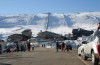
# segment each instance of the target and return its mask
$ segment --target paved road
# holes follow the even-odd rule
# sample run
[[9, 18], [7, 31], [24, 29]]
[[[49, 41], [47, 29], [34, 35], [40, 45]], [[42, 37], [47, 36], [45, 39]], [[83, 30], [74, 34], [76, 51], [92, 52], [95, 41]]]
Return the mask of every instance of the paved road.
[[35, 51], [27, 52], [29, 51], [25, 52], [17, 52], [4, 54], [0, 55], [0, 65], [85, 65], [84, 61], [83, 63], [78, 57], [77, 58], [76, 51], [64, 52], [58, 51], [60, 52], [56, 52], [55, 49], [51, 49], [41, 48], [35, 48]]

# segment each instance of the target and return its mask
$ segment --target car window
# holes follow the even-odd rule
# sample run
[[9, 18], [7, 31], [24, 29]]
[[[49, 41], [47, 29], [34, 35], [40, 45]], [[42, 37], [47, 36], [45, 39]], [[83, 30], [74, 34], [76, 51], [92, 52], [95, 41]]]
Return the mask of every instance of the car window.
[[87, 41], [83, 41], [82, 44], [87, 44]]
[[88, 42], [94, 41], [93, 40], [97, 37], [92, 35], [90, 36], [89, 36], [87, 40], [88, 40]]

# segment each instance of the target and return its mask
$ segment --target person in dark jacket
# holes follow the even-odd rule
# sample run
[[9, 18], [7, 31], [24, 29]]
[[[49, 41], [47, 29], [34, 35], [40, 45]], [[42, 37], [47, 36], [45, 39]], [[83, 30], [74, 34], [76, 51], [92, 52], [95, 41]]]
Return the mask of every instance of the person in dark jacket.
[[56, 43], [56, 51], [58, 52], [59, 47], [59, 43], [57, 41]]
[[66, 46], [64, 42], [61, 44], [61, 45], [62, 52], [66, 52], [65, 51]]
[[31, 45], [29, 41], [28, 40], [27, 45], [28, 51], [30, 51]]
[[19, 52], [19, 46], [18, 42], [14, 42], [16, 43], [16, 51]]
[[0, 43], [0, 54], [2, 54], [2, 45]]

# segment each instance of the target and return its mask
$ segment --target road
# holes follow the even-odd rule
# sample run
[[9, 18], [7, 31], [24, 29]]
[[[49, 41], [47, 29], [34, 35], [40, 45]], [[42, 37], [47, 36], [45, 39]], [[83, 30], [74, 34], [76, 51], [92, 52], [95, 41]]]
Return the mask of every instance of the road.
[[29, 51], [23, 52], [17, 52], [9, 53], [5, 53], [1, 55], [0, 56], [0, 65], [91, 65], [91, 62], [90, 61], [84, 62], [81, 58], [77, 56], [77, 51], [62, 52], [61, 51], [57, 52], [56, 51], [54, 48], [50, 49], [42, 48], [40, 47], [38, 48], [39, 47], [35, 48], [35, 51], [33, 51], [27, 52]]

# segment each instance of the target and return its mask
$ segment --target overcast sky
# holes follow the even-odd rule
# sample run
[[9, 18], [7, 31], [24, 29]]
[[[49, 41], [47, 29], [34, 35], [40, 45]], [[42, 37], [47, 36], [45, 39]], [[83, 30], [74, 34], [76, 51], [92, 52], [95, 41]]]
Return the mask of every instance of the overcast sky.
[[71, 13], [86, 12], [92, 11], [96, 12], [100, 12], [100, 0], [0, 0], [0, 14], [30, 14], [45, 13], [49, 13], [47, 12], [56, 13]]

